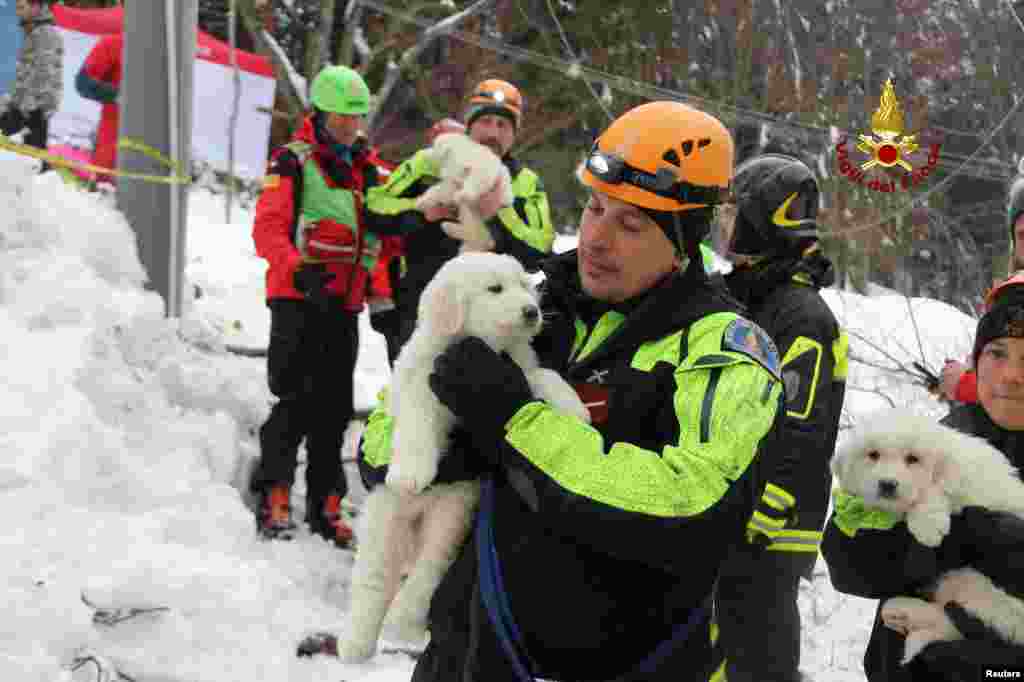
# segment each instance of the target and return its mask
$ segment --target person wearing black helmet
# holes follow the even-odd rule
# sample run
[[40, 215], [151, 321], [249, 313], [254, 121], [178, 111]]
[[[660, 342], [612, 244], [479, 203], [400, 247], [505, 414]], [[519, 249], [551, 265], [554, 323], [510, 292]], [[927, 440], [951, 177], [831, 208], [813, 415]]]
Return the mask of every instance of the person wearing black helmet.
[[800, 620], [797, 602], [799, 578], [811, 578], [827, 511], [831, 481], [829, 462], [834, 449], [845, 389], [847, 338], [818, 290], [834, 281], [833, 265], [820, 251], [816, 218], [819, 196], [817, 182], [808, 166], [793, 156], [771, 153], [756, 156], [737, 166], [733, 188], [736, 216], [724, 243], [734, 269], [724, 277], [733, 295], [748, 307], [750, 317], [767, 331], [777, 345], [786, 392], [786, 411], [771, 474], [763, 498], [748, 524], [747, 543], [736, 548], [724, 564], [716, 587], [716, 621], [720, 630], [715, 649], [720, 663], [715, 675], [733, 682], [791, 682], [799, 680]]
[[[1018, 170], [1022, 172], [1011, 184], [1007, 197], [1007, 222], [1011, 249], [1009, 254], [1008, 271], [1010, 275], [1024, 269], [1024, 158]], [[962, 361], [948, 358], [941, 372], [940, 394], [951, 402], [977, 403], [977, 373], [968, 360]]]

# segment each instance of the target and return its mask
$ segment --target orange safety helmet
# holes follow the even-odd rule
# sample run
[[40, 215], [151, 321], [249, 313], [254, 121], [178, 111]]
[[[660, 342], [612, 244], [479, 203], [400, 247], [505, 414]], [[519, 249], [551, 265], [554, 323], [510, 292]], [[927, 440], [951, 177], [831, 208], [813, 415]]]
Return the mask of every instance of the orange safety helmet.
[[722, 202], [727, 194], [733, 171], [734, 145], [731, 133], [717, 118], [679, 102], [655, 101], [635, 107], [619, 117], [597, 138], [581, 173], [582, 184], [623, 201], [653, 211], [674, 212], [710, 207]]
[[497, 79], [488, 79], [481, 82], [473, 89], [473, 93], [470, 97], [464, 117], [466, 126], [470, 127], [475, 119], [486, 114], [495, 114], [505, 116], [512, 120], [517, 130], [520, 126], [524, 108], [523, 98], [519, 90], [513, 85], [505, 81]]

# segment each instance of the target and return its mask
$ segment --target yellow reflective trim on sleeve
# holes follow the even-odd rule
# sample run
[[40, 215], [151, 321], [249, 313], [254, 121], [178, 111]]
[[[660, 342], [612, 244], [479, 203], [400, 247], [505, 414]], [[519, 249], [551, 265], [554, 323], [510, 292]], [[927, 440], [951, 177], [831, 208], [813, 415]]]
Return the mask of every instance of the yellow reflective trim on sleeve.
[[772, 537], [785, 526], [787, 520], [785, 518], [777, 519], [769, 516], [759, 511], [755, 510], [748, 524], [748, 526], [763, 532]]
[[726, 672], [725, 670], [726, 662], [724, 659], [723, 661], [714, 672], [709, 679], [709, 682], [727, 682]]
[[[809, 415], [814, 405], [816, 393], [820, 376], [822, 352], [823, 352], [821, 344], [814, 340], [801, 336], [796, 338], [785, 354], [781, 364], [781, 372], [784, 376], [787, 366], [807, 353], [815, 352], [814, 367], [810, 385], [807, 389], [807, 397], [802, 409], [792, 410], [788, 409], [789, 396], [787, 396], [787, 416], [805, 420]], [[805, 381], [806, 377], [800, 376], [801, 384]], [[802, 385], [800, 390], [805, 390]]]
[[716, 621], [712, 619], [709, 625], [709, 633], [710, 641], [712, 645], [716, 643], [718, 639], [719, 635], [719, 627]]
[[771, 507], [780, 511], [785, 511], [791, 508], [795, 505], [796, 501], [795, 497], [787, 491], [774, 483], [768, 483], [762, 496], [762, 500]]
[[773, 543], [766, 548], [770, 551], [813, 553], [818, 553], [823, 535], [822, 531], [812, 531], [789, 529], [784, 529], [772, 535]]
[[839, 336], [833, 343], [832, 350], [834, 358], [834, 365], [833, 376], [836, 381], [845, 381], [848, 374], [848, 356], [849, 340], [848, 335], [845, 331], [841, 331]]
[[416, 208], [416, 198], [400, 196], [417, 181], [424, 180], [434, 181], [438, 174], [436, 165], [430, 158], [425, 148], [401, 163], [395, 170], [390, 173], [386, 182], [368, 189], [366, 193], [366, 208], [379, 215], [395, 215]]
[[533, 248], [544, 253], [551, 253], [555, 236], [550, 214], [550, 208], [547, 196], [541, 187], [538, 176], [528, 168], [522, 168], [513, 180], [512, 187], [514, 196], [525, 200], [524, 210], [526, 221], [522, 220], [514, 207], [507, 207], [498, 211], [497, 217], [512, 236]]
[[362, 447], [365, 462], [376, 469], [390, 464], [392, 456], [392, 443], [394, 424], [394, 418], [387, 413], [386, 388], [378, 396], [379, 401], [377, 406], [368, 417], [367, 423], [362, 435]]

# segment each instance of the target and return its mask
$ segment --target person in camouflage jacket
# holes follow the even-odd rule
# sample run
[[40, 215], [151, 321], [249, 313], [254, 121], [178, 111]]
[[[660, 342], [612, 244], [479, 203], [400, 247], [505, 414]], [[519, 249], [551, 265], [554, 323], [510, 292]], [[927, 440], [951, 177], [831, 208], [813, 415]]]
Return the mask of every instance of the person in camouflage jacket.
[[0, 117], [0, 132], [6, 135], [13, 135], [28, 127], [25, 143], [45, 150], [47, 146], [49, 117], [55, 113], [61, 101], [63, 90], [63, 39], [54, 25], [54, 18], [49, 6], [49, 0], [17, 0], [16, 11], [24, 32], [24, 41], [19, 52], [15, 80], [6, 111]]

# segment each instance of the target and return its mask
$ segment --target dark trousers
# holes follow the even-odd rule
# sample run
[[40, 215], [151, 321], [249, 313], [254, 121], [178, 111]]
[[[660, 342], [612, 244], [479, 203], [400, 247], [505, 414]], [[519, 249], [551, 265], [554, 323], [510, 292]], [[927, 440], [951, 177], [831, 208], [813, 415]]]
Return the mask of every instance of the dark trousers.
[[48, 130], [48, 118], [41, 109], [32, 110], [26, 117], [19, 109], [11, 108], [0, 114], [0, 132], [9, 136], [17, 133], [27, 127], [28, 131], [24, 139], [24, 143], [43, 150], [47, 150]]
[[715, 645], [716, 669], [724, 657], [726, 664], [726, 678], [731, 682], [799, 682], [799, 675], [801, 621], [797, 601], [800, 576], [807, 574], [817, 555], [813, 553], [764, 551], [749, 545], [735, 547], [723, 564], [716, 587], [715, 602], [715, 617], [719, 630], [719, 637]]
[[321, 507], [322, 501], [331, 492], [347, 495], [347, 484], [341, 460], [341, 452], [345, 431], [353, 415], [353, 374], [357, 359], [359, 340], [357, 315], [345, 311], [339, 302], [333, 302], [330, 310], [322, 310], [302, 300], [274, 299], [269, 302], [271, 325], [268, 352], [268, 377], [270, 390], [278, 399], [260, 430], [261, 459], [252, 481], [253, 491], [261, 491], [272, 485], [294, 483], [298, 446], [305, 438], [307, 457], [306, 479], [307, 489], [307, 518]]

